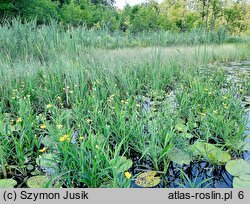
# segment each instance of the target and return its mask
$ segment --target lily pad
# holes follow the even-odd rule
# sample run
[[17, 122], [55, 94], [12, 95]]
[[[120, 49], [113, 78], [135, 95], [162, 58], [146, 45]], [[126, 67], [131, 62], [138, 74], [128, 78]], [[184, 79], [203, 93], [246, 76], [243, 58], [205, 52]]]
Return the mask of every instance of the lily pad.
[[184, 132], [179, 135], [184, 138], [190, 139], [194, 137], [195, 136], [190, 133]]
[[229, 161], [230, 159], [231, 161], [231, 156], [228, 152], [224, 151], [220, 150], [222, 149], [216, 148], [214, 149], [212, 149], [208, 154], [208, 158], [213, 161], [221, 163], [225, 163]]
[[173, 148], [168, 152], [168, 156], [170, 159], [172, 161], [180, 165], [186, 164], [190, 164], [191, 160], [191, 158], [187, 153], [182, 150], [178, 148], [175, 147]]
[[247, 142], [243, 143], [243, 145], [242, 150], [245, 151], [250, 151], [250, 143]]
[[145, 172], [138, 175], [135, 182], [137, 186], [147, 188], [157, 186], [161, 181], [160, 177], [156, 177], [154, 176], [158, 173], [154, 171], [147, 171], [149, 172]]
[[236, 176], [233, 180], [233, 187], [236, 188], [250, 188], [250, 181], [248, 180], [243, 180], [237, 177]]
[[248, 174], [244, 174], [239, 176], [239, 179], [246, 181], [250, 181], [250, 171]]
[[246, 136], [244, 141], [248, 143], [250, 143], [250, 134]]
[[191, 144], [190, 148], [194, 155], [198, 156], [199, 155], [204, 156], [204, 155], [206, 156], [209, 151], [215, 147], [215, 145], [207, 143], [201, 142], [202, 141], [197, 141], [192, 145]]
[[34, 176], [32, 177], [27, 180], [27, 183], [28, 187], [33, 188], [45, 188], [47, 183], [48, 183], [49, 179], [47, 176]]
[[116, 159], [112, 159], [111, 161], [111, 165], [116, 167], [118, 173], [121, 173], [126, 171], [130, 168], [131, 168], [133, 163], [131, 159], [127, 159], [127, 158], [123, 156], [120, 156]]
[[250, 163], [242, 159], [239, 159], [235, 160], [231, 160], [227, 162], [225, 167], [228, 172], [232, 175], [238, 177], [242, 175], [249, 174], [250, 174]]
[[13, 179], [0, 179], [0, 188], [14, 188], [15, 185], [17, 185], [17, 182]]
[[198, 156], [202, 156], [207, 159], [214, 163], [225, 163], [231, 160], [231, 156], [228, 152], [224, 151], [217, 147], [213, 144], [205, 143], [200, 141], [196, 141], [190, 148], [194, 155]]
[[49, 136], [48, 135], [46, 136], [41, 138], [41, 143], [45, 145], [46, 146], [50, 146], [54, 144], [54, 143], [53, 139]]
[[57, 172], [58, 168], [58, 156], [54, 154], [50, 153], [46, 154], [43, 154], [39, 156], [36, 160], [37, 165], [41, 167], [40, 168], [48, 174], [50, 175]]
[[[235, 148], [234, 149], [242, 151], [250, 151], [250, 140], [248, 139], [246, 137], [245, 141], [247, 142], [242, 141], [235, 143], [234, 143], [231, 145]], [[249, 140], [249, 142], [247, 141]]]
[[187, 126], [181, 123], [177, 123], [175, 126], [175, 129], [180, 132], [187, 132], [188, 128]]

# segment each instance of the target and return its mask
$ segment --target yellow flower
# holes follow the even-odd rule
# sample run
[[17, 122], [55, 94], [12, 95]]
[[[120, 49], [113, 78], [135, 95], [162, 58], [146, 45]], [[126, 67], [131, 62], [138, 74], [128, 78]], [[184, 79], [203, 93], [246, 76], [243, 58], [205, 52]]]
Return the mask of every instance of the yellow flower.
[[79, 137], [80, 140], [84, 140], [84, 137], [82, 136]]
[[122, 100], [121, 99], [121, 103], [124, 103], [126, 101]]
[[44, 146], [43, 148], [39, 150], [39, 152], [43, 153], [47, 150], [46, 149]]
[[227, 96], [223, 96], [223, 100], [224, 98], [225, 100], [229, 98]]
[[86, 120], [87, 123], [91, 123], [93, 121], [90, 119], [86, 119]]
[[59, 100], [61, 100], [61, 97], [59, 96], [56, 98]]
[[61, 142], [64, 142], [65, 141], [65, 137], [63, 136], [59, 138], [60, 143]]
[[136, 104], [136, 107], [140, 107], [140, 104]]
[[45, 129], [46, 127], [45, 123], [44, 125], [43, 123], [40, 127], [41, 129]]
[[227, 104], [223, 104], [223, 107], [226, 109], [228, 109], [228, 105]]
[[101, 148], [97, 145], [95, 146], [97, 150], [98, 149]]
[[53, 105], [50, 104], [46, 105], [46, 108], [51, 108], [52, 106]]
[[205, 117], [206, 115], [206, 113], [200, 113], [201, 115]]
[[22, 118], [20, 117], [19, 117], [16, 122], [18, 123], [22, 122]]
[[63, 126], [60, 124], [59, 123], [56, 127], [59, 129], [61, 129]]
[[70, 141], [70, 140], [69, 136], [65, 134], [66, 135], [61, 136], [59, 139], [60, 142], [69, 141]]
[[124, 173], [125, 177], [128, 179], [130, 179], [132, 175], [131, 174], [131, 173], [127, 171], [127, 172]]

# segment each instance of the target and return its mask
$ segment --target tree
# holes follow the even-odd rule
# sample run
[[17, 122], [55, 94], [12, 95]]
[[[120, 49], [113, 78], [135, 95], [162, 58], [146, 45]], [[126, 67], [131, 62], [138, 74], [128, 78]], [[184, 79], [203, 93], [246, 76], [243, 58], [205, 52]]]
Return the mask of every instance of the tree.
[[60, 10], [59, 18], [63, 23], [67, 24], [78, 25], [82, 23], [83, 23], [83, 17], [84, 13], [80, 6], [75, 2], [77, 1], [71, 0], [69, 4], [64, 4]]
[[13, 3], [17, 12], [16, 14], [26, 19], [36, 19], [38, 23], [42, 23], [50, 21], [51, 19], [52, 18], [57, 16], [57, 8], [58, 2], [56, 1], [52, 2], [51, 0], [41, 0], [37, 1], [29, 0], [21, 0], [17, 1], [12, 1], [15, 3]]
[[231, 6], [224, 9], [223, 12], [226, 22], [227, 29], [232, 33], [238, 34], [246, 30], [247, 30], [247, 21], [246, 17], [247, 13], [246, 7], [247, 9], [246, 2], [239, 1], [241, 2], [234, 2]]
[[9, 17], [14, 15], [14, 11], [15, 7], [12, 0], [0, 0], [0, 19], [2, 19], [4, 17]]

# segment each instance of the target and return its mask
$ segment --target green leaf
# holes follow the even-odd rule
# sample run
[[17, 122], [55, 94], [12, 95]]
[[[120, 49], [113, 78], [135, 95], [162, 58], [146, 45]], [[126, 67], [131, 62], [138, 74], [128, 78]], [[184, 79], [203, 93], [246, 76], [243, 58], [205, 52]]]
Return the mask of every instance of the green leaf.
[[239, 176], [239, 179], [246, 181], [250, 181], [250, 171], [248, 174], [244, 174]]
[[45, 172], [50, 175], [56, 173], [58, 173], [59, 169], [58, 165], [59, 161], [59, 159], [57, 155], [56, 154], [48, 153], [49, 154], [44, 154], [40, 155], [37, 159], [36, 157], [36, 162], [39, 167]]
[[179, 135], [184, 138], [190, 139], [194, 137], [195, 136], [190, 133], [184, 132]]
[[50, 153], [46, 154], [42, 154], [40, 157], [39, 156], [36, 160], [37, 165], [44, 168], [49, 167], [55, 167], [57, 165], [57, 161], [58, 157], [54, 154]]
[[241, 141], [236, 143], [235, 144], [234, 142], [232, 146], [236, 149], [242, 151], [250, 151], [250, 143], [248, 142]]
[[192, 152], [195, 156], [202, 156], [206, 159], [212, 162], [217, 164], [220, 163], [225, 163], [231, 160], [231, 156], [228, 152], [224, 151], [217, 147], [213, 144], [205, 143], [201, 141], [196, 141], [190, 148]]
[[175, 129], [180, 132], [187, 132], [188, 128], [186, 125], [179, 123], [178, 123], [175, 125]]
[[0, 179], [0, 188], [14, 188], [15, 185], [17, 185], [17, 182], [13, 179]]
[[120, 173], [127, 171], [130, 167], [131, 168], [133, 163], [131, 159], [127, 159], [127, 158], [123, 156], [119, 156], [117, 159], [113, 159], [111, 160], [111, 164], [112, 166], [116, 166], [117, 172]]
[[201, 141], [197, 141], [192, 145], [191, 144], [190, 148], [194, 155], [198, 156], [199, 155], [203, 156], [207, 156], [210, 151], [214, 148], [216, 148], [215, 145], [207, 143], [205, 143]]
[[232, 175], [238, 177], [242, 175], [250, 174], [250, 163], [242, 159], [238, 159], [236, 160], [231, 160], [227, 162], [225, 167], [228, 172]]
[[27, 180], [27, 183], [28, 187], [33, 188], [45, 188], [47, 183], [48, 183], [49, 179], [47, 176], [34, 176], [32, 177]]
[[243, 143], [242, 151], [250, 151], [250, 143], [246, 142]]
[[231, 155], [229, 153], [218, 148], [214, 148], [213, 150], [212, 148], [208, 154], [208, 157], [210, 160], [215, 162], [216, 163], [225, 163], [229, 161], [230, 159], [231, 161]]
[[28, 171], [29, 170], [30, 171], [34, 169], [34, 166], [32, 164], [28, 164], [26, 167]]
[[190, 164], [191, 160], [190, 156], [185, 152], [182, 150], [178, 148], [175, 147], [173, 148], [168, 152], [168, 156], [170, 159], [172, 161], [176, 163], [181, 165], [186, 164]]
[[153, 171], [147, 171], [149, 172], [140, 173], [142, 174], [138, 175], [135, 181], [135, 182], [137, 186], [147, 188], [157, 186], [161, 181], [160, 177], [156, 177], [154, 176], [158, 173]]
[[51, 137], [47, 135], [47, 136], [41, 138], [41, 143], [45, 145], [46, 146], [51, 146], [55, 143], [54, 142]]
[[243, 180], [237, 177], [236, 176], [233, 180], [233, 187], [236, 188], [250, 188], [250, 180]]

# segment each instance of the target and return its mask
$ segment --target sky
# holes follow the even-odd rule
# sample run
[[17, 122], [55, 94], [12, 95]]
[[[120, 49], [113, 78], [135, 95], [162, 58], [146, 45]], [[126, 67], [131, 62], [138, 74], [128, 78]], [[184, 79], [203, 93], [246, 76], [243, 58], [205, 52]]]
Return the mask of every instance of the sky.
[[[126, 3], [130, 4], [131, 5], [139, 4], [146, 1], [147, 0], [115, 0], [116, 2], [116, 6], [121, 9], [122, 8], [126, 5]], [[160, 3], [161, 2], [164, 0], [155, 0]]]

